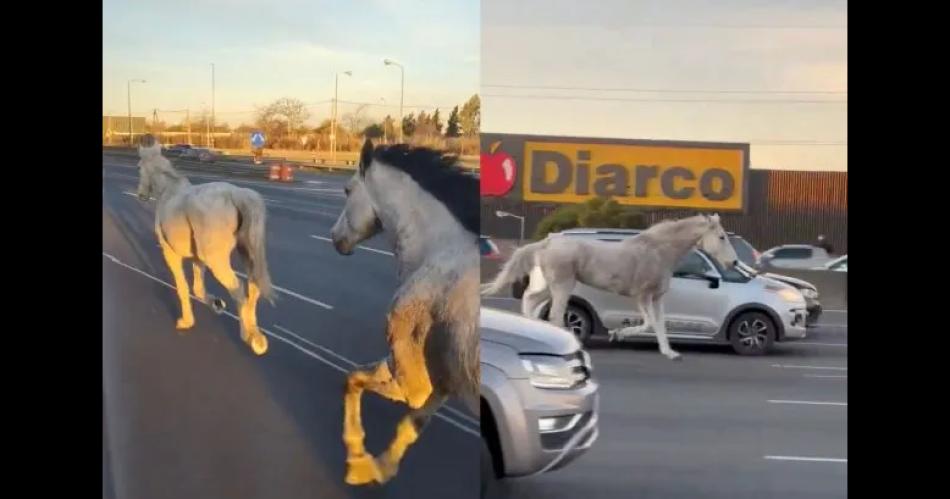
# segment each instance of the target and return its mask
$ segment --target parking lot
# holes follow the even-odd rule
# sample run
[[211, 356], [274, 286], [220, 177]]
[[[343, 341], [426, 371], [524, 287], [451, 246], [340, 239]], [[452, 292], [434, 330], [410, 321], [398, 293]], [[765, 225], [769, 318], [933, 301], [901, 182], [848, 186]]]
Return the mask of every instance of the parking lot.
[[[600, 438], [587, 454], [563, 469], [537, 477], [508, 480], [501, 487], [506, 498], [604, 497], [671, 498], [759, 498], [775, 497], [842, 498], [847, 496], [847, 314], [829, 314], [831, 324], [810, 330], [809, 338], [801, 342], [777, 344], [773, 353], [764, 357], [739, 357], [729, 347], [673, 345], [683, 354], [682, 362], [672, 362], [661, 356], [652, 343], [612, 345], [600, 341], [589, 349], [601, 391]], [[511, 310], [519, 308], [517, 300], [487, 297], [482, 305]]]

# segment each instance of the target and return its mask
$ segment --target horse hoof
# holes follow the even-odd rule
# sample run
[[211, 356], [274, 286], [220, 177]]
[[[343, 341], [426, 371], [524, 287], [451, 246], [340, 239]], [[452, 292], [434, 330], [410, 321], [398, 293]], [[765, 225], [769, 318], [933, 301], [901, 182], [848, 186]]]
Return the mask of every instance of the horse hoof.
[[217, 314], [221, 314], [226, 308], [226, 303], [222, 299], [218, 298], [213, 298], [211, 302], [211, 306], [213, 311]]
[[257, 335], [252, 336], [250, 342], [250, 346], [253, 352], [257, 355], [263, 355], [268, 349], [268, 341], [266, 337], [262, 334], [258, 333]]
[[176, 329], [180, 331], [188, 330], [193, 327], [194, 323], [194, 319], [187, 321], [183, 319], [178, 319], [176, 322]]
[[380, 483], [384, 483], [393, 477], [398, 473], [399, 464], [390, 460], [390, 459], [383, 458], [376, 461], [381, 474], [381, 478]]
[[680, 361], [682, 360], [682, 356], [678, 353], [674, 352], [671, 352], [665, 355], [671, 360], [674, 361]]
[[363, 456], [347, 459], [347, 470], [345, 478], [346, 483], [352, 485], [366, 485], [374, 482], [381, 483], [383, 478], [374, 458], [368, 454], [364, 454]]

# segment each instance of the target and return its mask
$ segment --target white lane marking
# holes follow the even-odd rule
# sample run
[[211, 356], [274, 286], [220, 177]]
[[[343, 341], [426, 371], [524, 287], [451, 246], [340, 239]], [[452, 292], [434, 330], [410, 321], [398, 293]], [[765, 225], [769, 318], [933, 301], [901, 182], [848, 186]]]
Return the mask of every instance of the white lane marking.
[[[305, 348], [286, 338], [261, 327], [261, 331], [266, 334], [293, 347], [307, 355], [320, 361], [332, 367], [342, 373], [347, 374], [349, 370], [332, 362], [316, 353]], [[133, 266], [126, 264], [107, 252], [103, 252], [104, 256], [113, 262], [121, 266], [140, 274], [161, 284], [172, 289], [176, 289], [173, 285], [164, 281]], [[467, 433], [480, 438], [481, 436], [480, 432], [472, 429], [447, 416], [438, 412], [433, 415], [451, 424], [457, 428]], [[234, 319], [239, 321], [239, 317], [224, 309], [223, 313]], [[446, 406], [445, 409], [455, 412], [459, 412], [451, 408]], [[196, 297], [192, 294], [191, 298], [197, 301]], [[467, 420], [472, 421], [468, 417]]]
[[[385, 255], [390, 256], [395, 256], [393, 252], [391, 252], [374, 248], [358, 245], [357, 248], [360, 249]], [[333, 242], [331, 238], [328, 238], [323, 236], [311, 235], [312, 238], [328, 242]]]
[[[275, 323], [274, 328], [279, 330], [312, 347], [319, 349], [329, 355], [330, 355], [354, 368], [360, 366], [360, 364], [324, 346], [309, 340]], [[478, 426], [480, 422], [466, 414], [447, 405], [439, 409], [448, 411], [457, 417], [471, 424]]]
[[810, 405], [818, 405], [841, 406], [846, 406], [849, 405], [845, 402], [838, 402], [816, 401], [807, 401], [785, 400], [768, 400], [768, 403], [777, 404], [787, 404]]
[[307, 180], [306, 183], [311, 184], [323, 184], [327, 183], [325, 181], [321, 181]]
[[[323, 307], [328, 310], [333, 310], [334, 307], [318, 300], [305, 296], [293, 291], [279, 286], [275, 284], [272, 284], [272, 288], [280, 292], [317, 306]], [[235, 271], [235, 274], [247, 279], [247, 275], [239, 271]]]
[[274, 328], [279, 330], [310, 346], [317, 348], [347, 364], [351, 367], [358, 367], [359, 364], [337, 353], [330, 349], [306, 339], [287, 329], [275, 323]]
[[809, 342], [802, 342], [796, 341], [788, 343], [791, 345], [801, 345], [818, 346], [841, 347], [847, 348], [848, 344], [846, 343], [831, 343]]
[[794, 365], [772, 364], [771, 367], [793, 369], [803, 369], [826, 370], [845, 371], [849, 370], [845, 367], [827, 366]]
[[818, 462], [846, 463], [849, 461], [845, 458], [835, 458], [815, 457], [787, 456], [767, 455], [763, 458], [767, 460], [789, 461]]
[[847, 379], [848, 375], [812, 375], [806, 374], [802, 377], [809, 378], [817, 378], [838, 379]]

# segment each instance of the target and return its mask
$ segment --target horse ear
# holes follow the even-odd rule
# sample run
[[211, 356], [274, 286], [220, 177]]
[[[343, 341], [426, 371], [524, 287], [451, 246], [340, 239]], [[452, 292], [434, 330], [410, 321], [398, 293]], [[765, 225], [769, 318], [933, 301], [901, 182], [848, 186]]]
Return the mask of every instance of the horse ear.
[[365, 175], [365, 171], [370, 165], [372, 161], [372, 156], [374, 151], [374, 147], [370, 139], [367, 137], [362, 148], [360, 159], [359, 168], [361, 174]]
[[721, 222], [720, 221], [720, 217], [718, 213], [716, 213], [711, 216], [711, 220], [717, 223]]

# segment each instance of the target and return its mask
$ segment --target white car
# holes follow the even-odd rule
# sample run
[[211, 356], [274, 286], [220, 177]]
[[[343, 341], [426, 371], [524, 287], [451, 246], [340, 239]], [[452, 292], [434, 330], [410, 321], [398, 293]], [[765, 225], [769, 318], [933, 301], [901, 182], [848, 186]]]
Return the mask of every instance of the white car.
[[847, 254], [842, 256], [828, 262], [824, 265], [820, 267], [817, 267], [817, 269], [822, 270], [827, 270], [839, 272], [843, 272], [847, 273]]
[[833, 258], [823, 248], [815, 246], [802, 244], [791, 244], [774, 247], [764, 252], [759, 258], [759, 266], [769, 266], [777, 268], [800, 269], [811, 269], [822, 266]]

